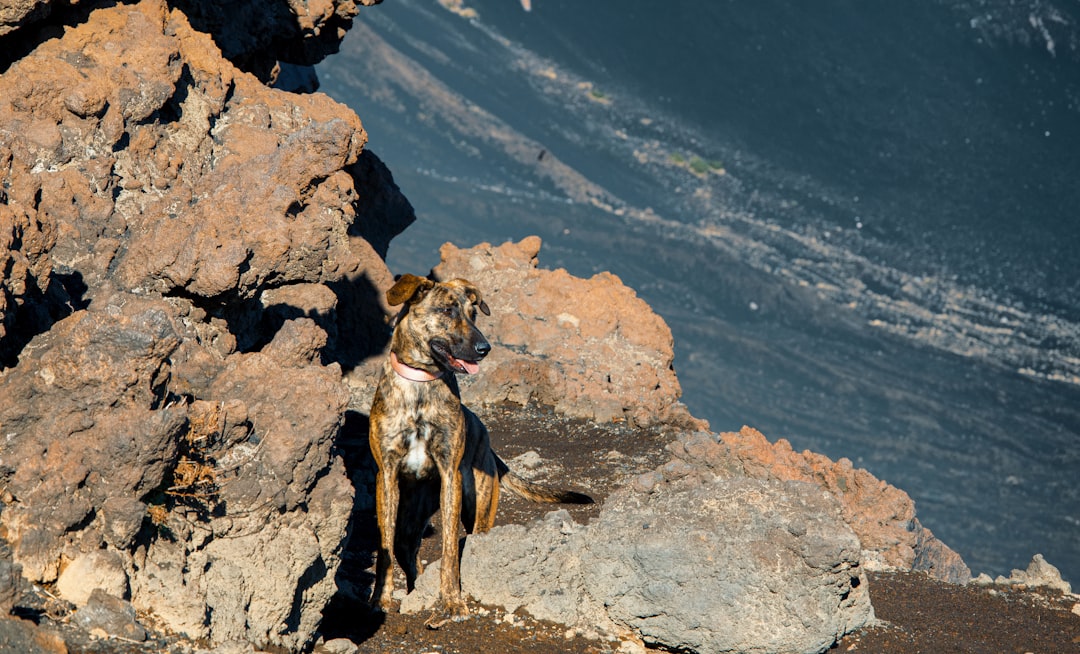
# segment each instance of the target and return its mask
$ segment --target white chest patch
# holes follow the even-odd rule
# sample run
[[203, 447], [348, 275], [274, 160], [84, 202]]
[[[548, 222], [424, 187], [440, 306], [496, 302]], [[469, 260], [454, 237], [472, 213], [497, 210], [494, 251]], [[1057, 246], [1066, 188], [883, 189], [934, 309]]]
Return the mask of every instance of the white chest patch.
[[421, 473], [427, 466], [429, 458], [426, 446], [426, 439], [417, 437], [413, 438], [408, 452], [402, 463], [404, 470], [417, 474]]

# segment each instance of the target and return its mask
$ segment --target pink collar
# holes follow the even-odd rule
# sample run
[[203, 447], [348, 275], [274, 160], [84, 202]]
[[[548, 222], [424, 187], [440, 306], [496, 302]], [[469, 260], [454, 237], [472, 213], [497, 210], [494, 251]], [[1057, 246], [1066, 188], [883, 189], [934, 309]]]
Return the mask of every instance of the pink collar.
[[398, 358], [394, 352], [390, 352], [390, 364], [395, 373], [400, 377], [406, 380], [416, 382], [428, 382], [433, 381], [442, 377], [442, 372], [436, 375], [421, 369], [415, 368], [402, 363]]

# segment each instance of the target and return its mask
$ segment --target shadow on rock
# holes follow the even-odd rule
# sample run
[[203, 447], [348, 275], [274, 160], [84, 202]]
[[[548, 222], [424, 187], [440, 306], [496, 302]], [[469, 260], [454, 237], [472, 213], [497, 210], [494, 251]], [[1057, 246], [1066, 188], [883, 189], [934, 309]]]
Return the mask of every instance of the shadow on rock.
[[4, 324], [0, 332], [4, 337], [0, 342], [0, 370], [15, 366], [22, 350], [35, 336], [47, 332], [54, 324], [79, 310], [86, 308], [90, 302], [85, 296], [87, 287], [78, 271], [66, 273], [53, 272], [48, 278], [41, 280], [29, 276], [24, 283], [25, 293], [13, 303], [18, 307], [14, 311], [4, 316]]
[[367, 641], [385, 622], [385, 615], [370, 610], [367, 601], [374, 579], [370, 571], [374, 563], [374, 553], [378, 545], [379, 534], [375, 512], [375, 479], [377, 468], [368, 443], [369, 416], [355, 411], [346, 411], [345, 422], [338, 437], [338, 448], [355, 491], [351, 525], [347, 542], [336, 577], [338, 591], [323, 612], [324, 618], [320, 629], [325, 640], [348, 638], [356, 642]]

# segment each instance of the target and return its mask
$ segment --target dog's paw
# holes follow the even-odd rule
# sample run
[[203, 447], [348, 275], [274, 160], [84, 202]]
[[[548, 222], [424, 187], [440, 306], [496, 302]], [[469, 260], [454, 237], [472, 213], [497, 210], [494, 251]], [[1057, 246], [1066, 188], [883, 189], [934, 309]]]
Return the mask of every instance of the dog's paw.
[[469, 619], [469, 612], [466, 603], [461, 599], [450, 601], [442, 601], [433, 611], [431, 615], [425, 623], [427, 629], [436, 630], [450, 622], [460, 622]]
[[392, 594], [384, 594], [380, 597], [371, 597], [368, 603], [369, 609], [372, 613], [383, 613], [381, 614], [391, 613], [394, 611], [395, 603], [392, 597]]

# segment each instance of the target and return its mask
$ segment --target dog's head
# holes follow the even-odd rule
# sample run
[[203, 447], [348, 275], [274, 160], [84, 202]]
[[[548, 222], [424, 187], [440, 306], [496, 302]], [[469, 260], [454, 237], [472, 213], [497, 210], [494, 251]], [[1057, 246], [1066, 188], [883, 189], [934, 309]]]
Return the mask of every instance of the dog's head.
[[473, 374], [479, 370], [479, 361], [487, 355], [492, 347], [475, 325], [477, 311], [490, 315], [489, 309], [476, 286], [467, 280], [457, 279], [438, 283], [426, 278], [405, 273], [387, 292], [386, 297], [390, 306], [403, 306], [394, 321], [392, 349], [399, 359], [411, 366], [425, 368], [436, 367], [458, 373]]

